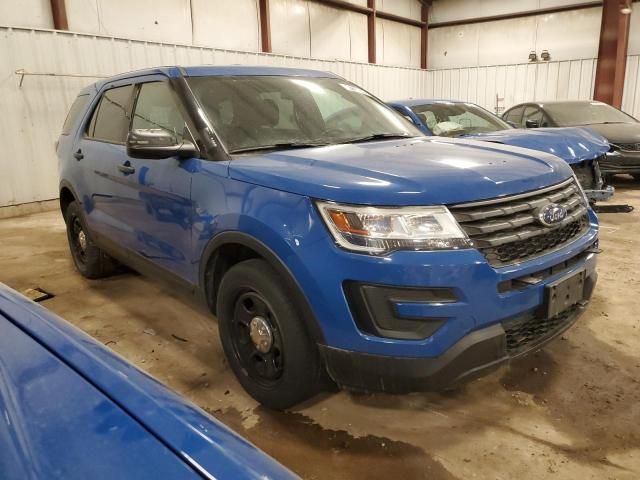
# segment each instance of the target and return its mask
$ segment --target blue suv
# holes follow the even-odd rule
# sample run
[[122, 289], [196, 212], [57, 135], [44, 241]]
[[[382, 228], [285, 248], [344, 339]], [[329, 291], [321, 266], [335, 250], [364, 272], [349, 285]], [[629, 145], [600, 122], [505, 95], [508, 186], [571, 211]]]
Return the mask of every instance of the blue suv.
[[596, 283], [597, 220], [568, 164], [548, 153], [471, 140], [427, 137], [380, 100], [343, 78], [323, 72], [278, 67], [162, 67], [119, 75], [84, 88], [72, 106], [57, 146], [60, 163], [60, 202], [74, 264], [89, 279], [113, 274], [120, 263], [187, 289], [205, 301], [218, 319], [220, 336], [229, 364], [245, 389], [259, 402], [273, 408], [288, 408], [335, 384], [352, 390], [398, 392], [443, 389], [479, 375], [539, 347], [568, 328], [584, 309]]

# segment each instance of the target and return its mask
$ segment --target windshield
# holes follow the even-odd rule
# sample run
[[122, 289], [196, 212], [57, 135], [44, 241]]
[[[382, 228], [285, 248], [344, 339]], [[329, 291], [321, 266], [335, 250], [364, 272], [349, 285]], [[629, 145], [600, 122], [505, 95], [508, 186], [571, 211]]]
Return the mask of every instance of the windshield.
[[544, 108], [546, 112], [557, 125], [561, 127], [576, 126], [607, 123], [634, 123], [635, 119], [624, 113], [604, 103], [598, 102], [578, 102], [572, 103], [545, 104]]
[[467, 103], [438, 103], [415, 106], [412, 109], [435, 135], [440, 136], [454, 137], [478, 133], [485, 133], [513, 128], [508, 124], [489, 112], [476, 105]]
[[254, 150], [323, 145], [398, 137], [419, 136], [420, 132], [400, 115], [358, 87], [343, 80], [332, 78], [270, 76], [211, 76], [207, 77], [192, 77], [187, 80], [224, 144], [231, 153]]

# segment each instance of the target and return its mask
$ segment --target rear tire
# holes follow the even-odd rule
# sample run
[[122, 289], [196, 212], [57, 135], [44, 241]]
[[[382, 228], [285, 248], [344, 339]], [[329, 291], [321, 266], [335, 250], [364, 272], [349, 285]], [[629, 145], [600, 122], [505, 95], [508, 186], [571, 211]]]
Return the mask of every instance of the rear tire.
[[243, 387], [255, 400], [272, 409], [286, 409], [312, 397], [319, 392], [323, 383], [322, 364], [317, 348], [307, 330], [304, 319], [291, 299], [293, 295], [284, 285], [282, 278], [263, 259], [250, 259], [234, 265], [223, 277], [217, 297], [217, 310], [220, 338], [229, 364]]
[[83, 219], [79, 205], [74, 201], [69, 204], [64, 212], [68, 241], [72, 258], [77, 269], [84, 277], [91, 279], [103, 278], [113, 274], [117, 269], [117, 262], [109, 256], [93, 243], [91, 239], [85, 223]]

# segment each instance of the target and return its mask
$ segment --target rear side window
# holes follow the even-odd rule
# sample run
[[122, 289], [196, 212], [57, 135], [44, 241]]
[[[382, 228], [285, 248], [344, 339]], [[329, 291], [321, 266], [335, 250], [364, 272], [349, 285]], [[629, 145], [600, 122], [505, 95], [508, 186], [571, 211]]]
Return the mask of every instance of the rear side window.
[[73, 103], [68, 113], [63, 126], [61, 134], [64, 135], [69, 135], [71, 132], [71, 128], [76, 124], [79, 117], [83, 111], [84, 111], [89, 99], [89, 95], [85, 94], [77, 97]]
[[104, 93], [99, 103], [94, 112], [86, 136], [99, 140], [116, 143], [124, 143], [129, 124], [129, 117], [128, 112], [134, 85], [126, 85], [128, 86], [119, 87], [108, 90]]

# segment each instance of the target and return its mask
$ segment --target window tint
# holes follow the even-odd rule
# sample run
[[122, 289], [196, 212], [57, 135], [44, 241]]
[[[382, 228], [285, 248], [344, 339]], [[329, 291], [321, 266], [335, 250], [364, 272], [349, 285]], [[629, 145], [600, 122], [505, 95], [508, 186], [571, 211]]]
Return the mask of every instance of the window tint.
[[87, 132], [87, 135], [96, 139], [116, 143], [124, 143], [129, 121], [128, 114], [128, 108], [133, 90], [133, 86], [130, 85], [122, 87], [114, 88], [106, 91], [103, 95], [98, 106], [95, 110]]
[[337, 144], [375, 135], [419, 136], [420, 132], [405, 121], [392, 110], [359, 88], [339, 79], [318, 77], [254, 76], [213, 76], [209, 77], [191, 77], [187, 79], [195, 94], [228, 150], [238, 152], [254, 149], [275, 147], [279, 144], [292, 143]]
[[176, 101], [173, 96], [169, 86], [163, 82], [154, 82], [142, 84], [136, 103], [132, 124], [132, 129], [158, 130], [163, 130], [171, 132], [175, 137], [178, 143], [182, 141], [185, 128], [185, 122], [178, 108]]
[[79, 117], [84, 110], [87, 104], [89, 99], [89, 95], [81, 95], [76, 98], [71, 107], [68, 113], [61, 132], [62, 135], [69, 135], [71, 132], [71, 128], [76, 124]]
[[512, 122], [517, 125], [520, 126], [522, 125], [522, 118], [523, 108], [525, 107], [517, 107], [507, 112], [504, 118], [505, 121]]
[[434, 135], [453, 137], [472, 134], [493, 132], [510, 128], [500, 118], [476, 105], [468, 103], [442, 102], [413, 106], [413, 111], [431, 131]]

